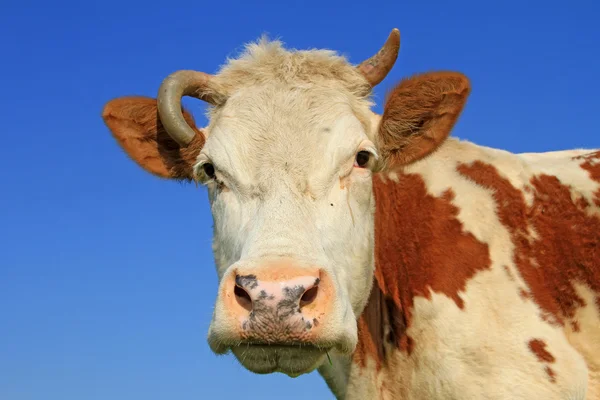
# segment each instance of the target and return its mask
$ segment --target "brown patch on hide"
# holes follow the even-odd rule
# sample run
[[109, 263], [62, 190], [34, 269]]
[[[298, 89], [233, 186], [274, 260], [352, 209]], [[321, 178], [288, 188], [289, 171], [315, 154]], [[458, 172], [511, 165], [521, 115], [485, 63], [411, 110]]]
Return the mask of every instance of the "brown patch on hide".
[[[532, 298], [540, 307], [544, 313], [542, 317], [553, 323], [564, 324], [564, 320], [573, 318], [578, 308], [585, 305], [584, 301], [576, 292], [575, 283], [584, 284], [596, 293], [600, 292], [600, 218], [587, 213], [592, 205], [582, 197], [573, 198], [570, 187], [563, 184], [554, 176], [538, 175], [531, 178], [530, 183], [533, 202], [532, 206], [527, 205], [523, 193], [516, 188], [491, 165], [478, 161], [469, 165], [463, 164], [458, 167], [458, 172], [484, 187], [490, 190], [497, 204], [498, 215], [501, 222], [508, 230], [515, 248], [513, 258], [523, 278], [527, 284]], [[537, 236], [531, 235], [532, 230]]]
[[537, 358], [540, 362], [553, 363], [555, 362], [555, 358], [546, 348], [547, 344], [543, 340], [539, 339], [531, 339], [528, 344], [530, 350], [535, 354]]
[[417, 75], [403, 80], [390, 92], [387, 98], [379, 128], [380, 150], [383, 157], [388, 165], [405, 165], [416, 161], [432, 153], [446, 140], [457, 120], [465, 104], [470, 91], [470, 83], [465, 75], [455, 72], [433, 72]]
[[552, 368], [548, 366], [546, 366], [545, 371], [547, 374], [551, 383], [556, 383], [556, 375]]
[[414, 296], [421, 296], [430, 300], [432, 291], [443, 294], [452, 299], [460, 309], [465, 306], [459, 292], [464, 291], [468, 282], [477, 272], [490, 267], [491, 263], [488, 246], [480, 242], [470, 233], [465, 232], [461, 223], [457, 218], [459, 210], [452, 202], [454, 194], [450, 189], [440, 197], [435, 197], [427, 193], [425, 183], [420, 176], [399, 174], [398, 183], [376, 176], [373, 183], [376, 202], [375, 225], [375, 288], [380, 292], [374, 300], [373, 295], [359, 321], [361, 335], [359, 339], [360, 359], [365, 359], [365, 353], [380, 361], [384, 354], [372, 346], [381, 344], [384, 340], [381, 322], [387, 319], [392, 333], [390, 337], [396, 348], [410, 354], [416, 344], [414, 339], [406, 335], [406, 329], [411, 326]]
[[[543, 340], [539, 339], [533, 339], [528, 342], [528, 346], [530, 350], [536, 357], [540, 362], [546, 364], [551, 364], [555, 362], [555, 357], [546, 349], [547, 345]], [[556, 383], [556, 374], [552, 368], [548, 365], [546, 365], [544, 369], [551, 383]]]
[[420, 176], [412, 174], [400, 174], [398, 183], [390, 182], [386, 183], [375, 177], [374, 188], [377, 208], [375, 217], [377, 278], [384, 284], [384, 294], [390, 294], [394, 300], [405, 297], [409, 309], [412, 308], [412, 296], [418, 295], [430, 299], [431, 291], [444, 294], [453, 300], [459, 308], [464, 308], [464, 303], [458, 292], [464, 291], [467, 283], [477, 272], [490, 267], [491, 263], [487, 244], [481, 243], [470, 233], [464, 231], [462, 224], [458, 219], [459, 209], [453, 204], [454, 194], [450, 188], [440, 197], [435, 197], [427, 193], [425, 183]]
[[572, 321], [571, 322], [571, 329], [575, 332], [579, 332], [580, 330], [580, 326], [578, 321], [574, 320]]
[[355, 351], [353, 355], [353, 361], [365, 368], [368, 356], [372, 357], [379, 368], [385, 357], [384, 340], [384, 306], [383, 293], [375, 280], [366, 308], [358, 319], [358, 343]]
[[122, 97], [110, 101], [105, 105], [102, 116], [113, 136], [130, 157], [140, 166], [147, 171], [157, 176], [164, 178], [189, 181], [193, 179], [193, 166], [199, 153], [204, 145], [205, 139], [201, 131], [196, 127], [192, 115], [184, 109], [183, 114], [187, 123], [196, 133], [191, 143], [185, 148], [180, 147], [166, 132], [158, 116], [156, 99], [144, 97]]
[[411, 337], [407, 335], [403, 335], [397, 343], [397, 347], [402, 351], [406, 352], [409, 356], [411, 354], [414, 346], [414, 341]]
[[358, 322], [358, 345], [354, 355], [354, 361], [365, 367], [367, 356], [371, 357], [375, 360], [377, 368], [380, 368], [386, 358], [386, 343], [390, 344], [410, 355], [413, 349], [414, 340], [406, 335], [407, 324], [405, 315], [392, 298], [384, 296], [381, 286], [376, 277], [369, 300], [365, 309], [361, 315]]

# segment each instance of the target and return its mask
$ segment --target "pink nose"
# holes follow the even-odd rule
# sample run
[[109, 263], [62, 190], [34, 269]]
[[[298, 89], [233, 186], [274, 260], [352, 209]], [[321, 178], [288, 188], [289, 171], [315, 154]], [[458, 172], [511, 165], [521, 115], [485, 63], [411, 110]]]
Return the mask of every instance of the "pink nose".
[[310, 340], [331, 308], [332, 290], [331, 282], [323, 271], [316, 269], [296, 269], [279, 267], [252, 271], [236, 271], [230, 277], [224, 288], [225, 304], [231, 317], [239, 323], [241, 338], [265, 342], [285, 342]]
[[[236, 275], [235, 281], [234, 294], [239, 304], [251, 313], [260, 311], [262, 309], [268, 311], [274, 311], [279, 314], [282, 311], [289, 313], [296, 310], [300, 312], [303, 307], [310, 304], [316, 299], [318, 292], [320, 278], [306, 277], [292, 281], [286, 281], [273, 283], [263, 282], [259, 284], [256, 275], [246, 275], [244, 276]], [[269, 305], [277, 307], [273, 310], [269, 310]]]

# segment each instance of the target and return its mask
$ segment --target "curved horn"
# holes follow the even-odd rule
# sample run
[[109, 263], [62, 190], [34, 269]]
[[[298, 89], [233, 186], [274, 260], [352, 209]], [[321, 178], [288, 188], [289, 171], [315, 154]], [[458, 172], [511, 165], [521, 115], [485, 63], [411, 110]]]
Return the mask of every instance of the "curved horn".
[[391, 32], [382, 48], [373, 56], [357, 66], [358, 69], [373, 88], [378, 84], [385, 78], [392, 68], [397, 58], [400, 44], [400, 31], [395, 27]]
[[195, 135], [194, 131], [186, 122], [183, 116], [181, 108], [181, 98], [184, 96], [190, 96], [215, 104], [215, 99], [213, 94], [208, 90], [210, 81], [212, 77], [208, 74], [202, 72], [187, 70], [180, 70], [168, 76], [161, 84], [157, 98], [158, 113], [161, 121], [167, 132], [181, 147], [186, 147], [191, 142]]

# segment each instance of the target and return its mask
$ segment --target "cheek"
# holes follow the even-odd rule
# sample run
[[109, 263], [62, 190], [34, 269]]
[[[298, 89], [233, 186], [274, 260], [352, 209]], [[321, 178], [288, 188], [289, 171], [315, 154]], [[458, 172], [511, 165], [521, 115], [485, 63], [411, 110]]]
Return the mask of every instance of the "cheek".
[[349, 230], [349, 233], [346, 239], [352, 246], [352, 257], [364, 265], [358, 266], [352, 271], [359, 273], [367, 264], [372, 256], [373, 248], [374, 222], [374, 198], [373, 194], [371, 176], [369, 172], [360, 171], [360, 174], [356, 174], [355, 178], [345, 194], [347, 198], [346, 207], [351, 214], [352, 218], [352, 225]]
[[243, 243], [242, 242], [240, 233], [244, 224], [243, 217], [243, 213], [240, 204], [231, 192], [226, 192], [211, 197], [211, 211], [213, 218], [213, 249], [215, 261], [219, 276], [220, 278], [228, 267], [239, 260]]
[[373, 197], [372, 174], [369, 170], [363, 169], [356, 169], [351, 176], [350, 184], [347, 187], [349, 196], [352, 200], [353, 205], [362, 210], [371, 210], [373, 207]]
[[374, 267], [373, 256], [374, 243], [373, 238], [374, 199], [372, 191], [371, 174], [367, 171], [355, 171], [343, 184], [332, 189], [328, 206], [330, 211], [325, 219], [327, 223], [323, 228], [323, 243], [338, 281], [344, 287], [355, 313], [359, 312], [363, 306], [372, 280]]
[[337, 236], [341, 236], [343, 241], [347, 241], [349, 236], [361, 236], [364, 229], [368, 227], [369, 221], [372, 217], [373, 206], [372, 183], [370, 171], [361, 169], [355, 169], [348, 177], [340, 179], [338, 184], [334, 184], [330, 192], [326, 218], [329, 228], [337, 232]]
[[[321, 221], [320, 227], [324, 245], [330, 257], [335, 258], [337, 264], [343, 263], [347, 268], [349, 263], [364, 263], [372, 251], [371, 239], [373, 230], [373, 220], [374, 204], [370, 171], [354, 171], [348, 178], [341, 180], [339, 185], [335, 184], [331, 191], [326, 206], [327, 210], [316, 219]], [[356, 265], [350, 265], [355, 269], [361, 269]]]
[[357, 261], [361, 263], [353, 268], [350, 273], [351, 279], [351, 287], [350, 294], [355, 313], [361, 312], [365, 305], [369, 295], [374, 272], [374, 223], [375, 201], [373, 191], [371, 172], [362, 170], [350, 188], [351, 205], [356, 211], [355, 219], [354, 234], [351, 239], [354, 250], [354, 256]]

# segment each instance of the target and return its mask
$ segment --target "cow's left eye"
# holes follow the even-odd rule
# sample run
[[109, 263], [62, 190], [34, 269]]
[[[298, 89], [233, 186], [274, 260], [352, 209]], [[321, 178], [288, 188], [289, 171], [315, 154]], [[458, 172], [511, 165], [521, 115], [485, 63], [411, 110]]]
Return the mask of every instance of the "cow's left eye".
[[367, 165], [370, 159], [371, 155], [371, 153], [367, 151], [361, 151], [357, 153], [355, 160], [354, 166], [361, 168], [365, 168]]

